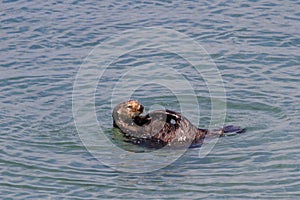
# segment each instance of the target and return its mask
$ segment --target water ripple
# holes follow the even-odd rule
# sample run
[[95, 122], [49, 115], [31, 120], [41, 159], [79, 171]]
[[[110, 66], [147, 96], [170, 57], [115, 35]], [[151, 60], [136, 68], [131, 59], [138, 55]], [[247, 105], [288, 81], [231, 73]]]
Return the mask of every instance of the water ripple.
[[[39, 2], [6, 0], [1, 2], [0, 72], [0, 189], [1, 197], [7, 199], [140, 199], [189, 199], [212, 198], [247, 199], [268, 198], [299, 198], [300, 156], [299, 125], [299, 49], [300, 43], [299, 32], [300, 2], [290, 0], [284, 3], [272, 2], [266, 0], [245, 2], [229, 1], [173, 1], [165, 0], [124, 2], [120, 1], [103, 1], [99, 2], [79, 1], [51, 1]], [[72, 110], [72, 92], [75, 75], [83, 60], [95, 46], [111, 36], [124, 30], [147, 27], [156, 26], [174, 29], [186, 34], [202, 45], [211, 56], [219, 69], [223, 79], [227, 96], [227, 112], [226, 123], [237, 124], [247, 128], [247, 132], [242, 135], [221, 138], [208, 156], [199, 159], [199, 149], [191, 149], [173, 164], [153, 173], [135, 174], [117, 172], [104, 165], [87, 152], [80, 140], [74, 124]], [[108, 92], [113, 88], [123, 72], [134, 67], [145, 66], [154, 61], [174, 67], [190, 81], [195, 90], [201, 109], [201, 125], [206, 126], [209, 120], [211, 105], [210, 98], [205, 81], [199, 74], [194, 74], [186, 61], [168, 52], [162, 52], [158, 49], [130, 52], [112, 63], [112, 73], [105, 74], [99, 83], [96, 96], [97, 118], [109, 134], [113, 135]], [[155, 102], [169, 109], [180, 110], [177, 100], [171, 92], [157, 85], [152, 84], [136, 91], [134, 95], [149, 108]], [[144, 150], [126, 144], [128, 149], [134, 149], [140, 152]]]

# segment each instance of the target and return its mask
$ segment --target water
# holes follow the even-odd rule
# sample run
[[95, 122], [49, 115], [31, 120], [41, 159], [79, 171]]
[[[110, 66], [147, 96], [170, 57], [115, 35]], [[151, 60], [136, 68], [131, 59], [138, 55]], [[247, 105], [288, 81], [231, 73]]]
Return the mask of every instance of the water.
[[[3, 199], [147, 199], [191, 199], [210, 198], [251, 199], [290, 198], [295, 199], [300, 197], [300, 165], [299, 114], [300, 96], [299, 53], [300, 39], [299, 34], [300, 4], [296, 1], [251, 1], [247, 2], [231, 1], [157, 1], [148, 2], [140, 1], [125, 2], [98, 1], [100, 2], [68, 1], [35, 2], [31, 1], [1, 1], [0, 71], [0, 141], [1, 145], [0, 160], [0, 194]], [[76, 74], [82, 62], [94, 47], [108, 38], [123, 31], [153, 26], [172, 29], [185, 34], [203, 46], [209, 54], [221, 73], [225, 88], [227, 105], [226, 122], [240, 125], [249, 129], [245, 134], [232, 137], [221, 138], [208, 155], [199, 159], [199, 149], [190, 149], [183, 156], [164, 168], [150, 173], [139, 174], [116, 171], [98, 161], [86, 149], [80, 139], [75, 127], [72, 110], [72, 92]], [[211, 107], [209, 94], [201, 77], [191, 73], [188, 64], [180, 58], [166, 53], [145, 51], [146, 53], [130, 52], [117, 60], [113, 64], [116, 68], [124, 66], [142, 66], [153, 60], [173, 66], [186, 76], [194, 87], [201, 110], [200, 126], [207, 126]], [[171, 109], [178, 110], [178, 101], [170, 91], [156, 85], [149, 85], [143, 90], [137, 90], [133, 95], [149, 108], [155, 103]], [[106, 88], [98, 84], [96, 105], [97, 117], [109, 136], [113, 134], [109, 128], [112, 124], [110, 115], [111, 111], [110, 103], [105, 95], [100, 95]], [[102, 83], [108, 86], [113, 83], [113, 79], [103, 79]], [[137, 151], [144, 150], [127, 144], [126, 148]]]

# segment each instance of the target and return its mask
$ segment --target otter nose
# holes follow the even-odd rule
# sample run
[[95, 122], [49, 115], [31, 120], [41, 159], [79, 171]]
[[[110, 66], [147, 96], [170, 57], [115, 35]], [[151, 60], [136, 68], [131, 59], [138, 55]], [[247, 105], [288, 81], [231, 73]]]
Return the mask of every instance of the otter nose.
[[139, 112], [143, 112], [144, 110], [144, 106], [143, 105], [139, 105], [139, 109], [138, 110]]

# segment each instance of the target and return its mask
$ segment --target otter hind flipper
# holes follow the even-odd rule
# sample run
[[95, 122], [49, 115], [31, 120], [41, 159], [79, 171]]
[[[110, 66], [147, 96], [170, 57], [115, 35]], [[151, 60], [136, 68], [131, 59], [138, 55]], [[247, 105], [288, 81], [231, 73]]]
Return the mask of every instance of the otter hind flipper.
[[223, 129], [222, 129], [224, 134], [226, 135], [239, 134], [244, 133], [246, 130], [246, 128], [242, 128], [239, 126], [230, 125], [223, 127]]

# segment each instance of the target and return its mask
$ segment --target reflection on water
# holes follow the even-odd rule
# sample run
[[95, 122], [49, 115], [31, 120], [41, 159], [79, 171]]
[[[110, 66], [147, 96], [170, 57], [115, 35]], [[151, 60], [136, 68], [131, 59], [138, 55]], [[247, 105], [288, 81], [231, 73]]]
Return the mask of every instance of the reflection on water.
[[[54, 199], [67, 198], [71, 199], [146, 198], [231, 198], [299, 198], [300, 159], [299, 132], [299, 16], [300, 4], [294, 0], [283, 3], [265, 1], [239, 2], [235, 1], [185, 2], [159, 0], [150, 2], [83, 2], [79, 1], [67, 2], [59, 2], [3, 1], [1, 5], [0, 90], [0, 163], [1, 167], [0, 194], [4, 199]], [[174, 29], [189, 36], [205, 48], [221, 72], [226, 92], [227, 101], [226, 123], [239, 125], [248, 128], [246, 134], [221, 138], [210, 153], [204, 158], [199, 159], [199, 149], [190, 149], [180, 158], [170, 165], [153, 173], [137, 174], [118, 172], [104, 165], [92, 156], [83, 145], [75, 127], [72, 110], [72, 91], [76, 73], [84, 59], [96, 45], [113, 35], [124, 30], [155, 26]], [[111, 104], [106, 93], [115, 81], [118, 69], [131, 69], [131, 66], [145, 66], [155, 60], [163, 66], [172, 66], [191, 83], [196, 93], [200, 111], [200, 127], [207, 127], [210, 120], [211, 104], [210, 95], [203, 77], [191, 72], [190, 64], [173, 54], [160, 51], [134, 51], [120, 57], [110, 64], [116, 68], [115, 74], [106, 74], [97, 87], [96, 104], [97, 119], [108, 135], [115, 139], [114, 142], [140, 152], [148, 151], [142, 148], [125, 144], [113, 137], [111, 115]], [[154, 84], [150, 84], [136, 89], [133, 97], [138, 99], [149, 109], [155, 104], [171, 109], [180, 110], [179, 102], [167, 88]]]

